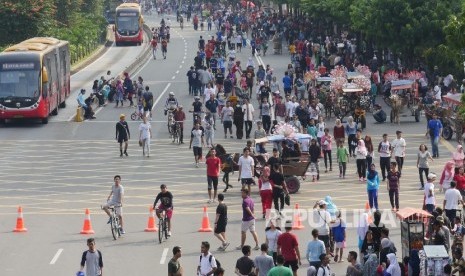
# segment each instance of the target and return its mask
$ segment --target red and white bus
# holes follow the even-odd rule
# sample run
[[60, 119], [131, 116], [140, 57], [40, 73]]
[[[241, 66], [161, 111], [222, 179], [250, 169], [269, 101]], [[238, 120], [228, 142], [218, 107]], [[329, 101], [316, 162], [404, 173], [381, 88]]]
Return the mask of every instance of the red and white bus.
[[139, 45], [141, 45], [143, 41], [143, 25], [144, 23], [140, 5], [136, 3], [123, 3], [116, 8], [116, 14], [114, 30], [115, 32], [115, 39], [116, 47], [124, 43], [129, 43]]
[[20, 119], [25, 118], [36, 119], [40, 119], [44, 124], [48, 123], [48, 119], [50, 114], [54, 115], [58, 114], [58, 108], [64, 108], [66, 105], [65, 100], [70, 94], [70, 61], [69, 42], [43, 36], [29, 39], [5, 49], [0, 55], [0, 121], [3, 122], [8, 119]]

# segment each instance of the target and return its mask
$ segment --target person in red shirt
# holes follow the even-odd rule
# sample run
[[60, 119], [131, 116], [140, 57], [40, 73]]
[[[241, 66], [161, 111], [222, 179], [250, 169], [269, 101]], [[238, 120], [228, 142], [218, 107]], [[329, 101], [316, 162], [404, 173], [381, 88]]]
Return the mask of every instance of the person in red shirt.
[[455, 174], [453, 179], [457, 184], [456, 188], [459, 190], [463, 198], [464, 196], [465, 198], [465, 169], [462, 167], [460, 167], [458, 171], [458, 174]]
[[277, 243], [277, 255], [283, 255], [285, 261], [284, 266], [291, 268], [294, 276], [297, 276], [297, 271], [300, 264], [301, 266], [300, 253], [297, 237], [291, 232], [292, 228], [292, 221], [286, 221], [285, 226], [285, 233], [281, 234], [278, 238]]
[[[216, 149], [212, 148], [209, 155], [206, 160], [207, 175], [208, 191], [209, 198], [208, 203], [216, 202], [215, 201], [217, 195], [218, 179], [220, 173], [221, 167], [221, 161], [216, 155]], [[212, 200], [212, 192], [211, 194], [212, 187], [214, 191], [213, 198]]]
[[186, 118], [186, 116], [183, 110], [183, 106], [181, 105], [180, 105], [174, 114], [174, 120], [177, 122], [179, 122], [180, 128], [180, 135], [179, 140], [180, 144], [184, 144], [183, 140], [183, 136], [184, 122]]
[[213, 55], [213, 49], [210, 44], [207, 44], [206, 48], [205, 48], [206, 64], [209, 69], [210, 67], [210, 61]]
[[154, 60], [156, 60], [156, 53], [158, 46], [158, 42], [156, 37], [154, 36], [152, 40], [151, 39], [152, 52]]

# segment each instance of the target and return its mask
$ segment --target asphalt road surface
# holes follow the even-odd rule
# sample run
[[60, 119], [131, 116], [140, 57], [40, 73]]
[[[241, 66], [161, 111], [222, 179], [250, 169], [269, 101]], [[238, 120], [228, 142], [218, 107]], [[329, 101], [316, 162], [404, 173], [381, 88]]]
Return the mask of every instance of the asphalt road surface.
[[[48, 125], [29, 122], [12, 123], [0, 128], [0, 176], [2, 180], [0, 186], [0, 275], [73, 275], [78, 269], [82, 252], [87, 249], [86, 242], [87, 236], [79, 234], [83, 225], [85, 208], [89, 208], [98, 249], [102, 251], [105, 275], [165, 275], [173, 245], [182, 246], [183, 254], [181, 261], [186, 275], [194, 275], [199, 258], [201, 241], [209, 241], [213, 252], [229, 275], [233, 275], [235, 262], [242, 254], [234, 248], [240, 244], [241, 200], [236, 175], [230, 176], [234, 188], [227, 192], [225, 202], [229, 207], [229, 219], [227, 236], [232, 245], [224, 252], [215, 252], [220, 242], [210, 233], [199, 233], [203, 206], [207, 205], [212, 227], [216, 204], [207, 204], [205, 167], [195, 168], [192, 151], [186, 145], [173, 145], [168, 136], [163, 108], [168, 92], [173, 91], [187, 111], [193, 100], [188, 94], [186, 73], [193, 60], [199, 35], [208, 36], [208, 32], [195, 31], [188, 23], [182, 32], [176, 24], [175, 17], [171, 17], [174, 26], [167, 59], [150, 60], [142, 70], [132, 78], [141, 75], [154, 93], [156, 104], [154, 108], [152, 151], [150, 158], [144, 158], [137, 144], [139, 121], [130, 121], [129, 116], [134, 110], [128, 107], [116, 108], [110, 105], [98, 110], [96, 120], [77, 123], [68, 121], [65, 116], [51, 120]], [[355, 174], [355, 161], [351, 160], [348, 167], [348, 177], [342, 181], [338, 176], [337, 166], [333, 164], [333, 172], [323, 173], [319, 182], [302, 181], [300, 191], [291, 197], [291, 206], [298, 202], [301, 210], [311, 210], [315, 201], [331, 195], [337, 206], [347, 211], [347, 223], [353, 225], [357, 211], [364, 208], [367, 199], [365, 183], [360, 183]], [[422, 198], [416, 166], [416, 154], [420, 143], [430, 144], [425, 136], [426, 122], [424, 116], [418, 124], [411, 116], [401, 117], [401, 125], [375, 124], [372, 116], [368, 113], [368, 127], [364, 134], [372, 135], [375, 146], [387, 132], [393, 140], [396, 130], [402, 130], [407, 143], [407, 154], [402, 177], [400, 199], [401, 207], [421, 207]], [[149, 209], [163, 182], [174, 195], [173, 237], [159, 245], [155, 233], [144, 232], [149, 214]], [[122, 184], [125, 188], [124, 215], [126, 235], [114, 242], [105, 215], [100, 209], [109, 193], [113, 177], [116, 173], [122, 176]], [[128, 152], [130, 157], [120, 158], [115, 136], [115, 125], [121, 112], [127, 114], [132, 135]], [[380, 207], [386, 210], [383, 217], [390, 219], [392, 238], [400, 251], [400, 232], [398, 223], [390, 212], [389, 199], [383, 182], [379, 192]], [[271, 53], [260, 60], [275, 69], [275, 75], [281, 80], [290, 55], [275, 55]], [[224, 145], [228, 152], [239, 152], [245, 145], [245, 140], [223, 139], [221, 125], [216, 132], [215, 142]], [[431, 171], [440, 174], [454, 146], [442, 140], [440, 147], [441, 158], [433, 162]], [[98, 78], [112, 63], [100, 59], [78, 74]], [[311, 239], [309, 220], [304, 220], [305, 230], [293, 231], [299, 238], [301, 255], [305, 256], [306, 244]], [[16, 210], [19, 205], [23, 206], [27, 233], [12, 233], [17, 215]], [[349, 227], [347, 231], [347, 247], [344, 259], [349, 250], [356, 250], [356, 229]], [[117, 59], [121, 51], [133, 51], [126, 47], [110, 50], [105, 60]], [[253, 186], [252, 195], [256, 205], [256, 213], [259, 218], [261, 207], [257, 186]], [[336, 275], [344, 275], [347, 263], [331, 265]], [[264, 242], [264, 220], [258, 220], [257, 227], [260, 242]], [[245, 49], [237, 56], [245, 63], [251, 49]], [[305, 275], [309, 263], [303, 259], [299, 275]], [[78, 88], [85, 84], [73, 76], [73, 87]], [[155, 15], [146, 17], [153, 24], [162, 20]], [[191, 128], [191, 116], [187, 113], [186, 130]], [[75, 109], [69, 107], [62, 112], [70, 116]], [[246, 244], [254, 245], [251, 235], [247, 234]], [[335, 118], [326, 121], [331, 128]], [[442, 202], [442, 195], [438, 195], [438, 202]], [[260, 253], [252, 252], [252, 258]]]

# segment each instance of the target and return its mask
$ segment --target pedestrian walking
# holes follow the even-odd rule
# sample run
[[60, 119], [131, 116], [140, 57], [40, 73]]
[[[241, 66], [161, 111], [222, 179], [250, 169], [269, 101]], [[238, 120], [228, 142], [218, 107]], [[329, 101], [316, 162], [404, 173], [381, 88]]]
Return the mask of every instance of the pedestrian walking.
[[339, 167], [339, 178], [345, 178], [346, 172], [347, 163], [349, 158], [349, 153], [348, 149], [344, 146], [344, 141], [340, 140], [337, 140], [337, 149], [336, 154], [337, 160]]
[[248, 245], [244, 245], [241, 250], [242, 250], [243, 256], [238, 259], [236, 263], [235, 270], [236, 275], [241, 276], [248, 276], [255, 272], [255, 265], [254, 261], [250, 258], [251, 251], [251, 247]]
[[248, 229], [251, 233], [256, 245], [253, 250], [257, 250], [260, 249], [258, 242], [258, 238], [255, 227], [255, 226], [254, 203], [252, 199], [249, 195], [249, 191], [246, 187], [241, 190], [241, 195], [243, 200], [242, 205], [243, 214], [242, 218], [241, 231], [241, 244], [235, 249], [241, 250], [245, 243], [246, 239], [246, 233]]
[[181, 105], [179, 105], [177, 110], [174, 113], [174, 119], [179, 125], [180, 126], [179, 141], [180, 144], [184, 144], [183, 139], [184, 122], [186, 118], [186, 115], [183, 110], [183, 106]]
[[387, 134], [383, 134], [383, 141], [380, 142], [378, 146], [378, 151], [380, 158], [380, 168], [382, 175], [382, 181], [386, 181], [386, 173], [389, 171], [391, 154], [392, 147], [389, 141], [388, 140], [388, 136]]
[[263, 169], [262, 174], [258, 181], [262, 206], [262, 218], [265, 219], [266, 215], [266, 213], [270, 211], [273, 199], [272, 185], [273, 187], [272, 181], [270, 178], [270, 167], [266, 166]]
[[205, 102], [205, 107], [207, 111], [210, 111], [212, 118], [213, 124], [213, 129], [216, 130], [216, 123], [218, 108], [219, 104], [217, 99], [216, 99], [214, 94], [210, 94], [210, 98]]
[[333, 129], [333, 135], [336, 142], [341, 141], [344, 143], [345, 141], [345, 129], [343, 124], [342, 124], [340, 119], [336, 119], [335, 121], [335, 125]]
[[397, 170], [397, 166], [396, 162], [391, 162], [390, 166], [390, 170], [387, 175], [387, 187], [389, 194], [390, 201], [392, 209], [392, 211], [397, 212], [399, 209], [399, 201], [400, 181], [401, 173]]
[[226, 101], [226, 106], [223, 108], [222, 109], [220, 117], [224, 128], [224, 138], [227, 139], [227, 134], [229, 129], [230, 138], [233, 138], [232, 131], [232, 125], [233, 121], [234, 111], [233, 107], [231, 107], [231, 103], [230, 101]]
[[349, 116], [347, 119], [347, 123], [345, 127], [345, 131], [348, 138], [349, 152], [351, 158], [354, 154], [355, 148], [357, 147], [356, 134], [357, 129], [357, 125], [354, 121], [352, 116]]
[[457, 173], [459, 168], [463, 167], [464, 165], [465, 153], [464, 153], [462, 145], [458, 144], [456, 148], [456, 151], [452, 153], [452, 158], [455, 163], [455, 173]]
[[145, 90], [143, 94], [142, 95], [144, 111], [145, 114], [143, 114], [151, 120], [152, 118], [153, 96], [152, 92], [149, 91], [149, 86], [145, 86]]
[[221, 242], [221, 246], [217, 249], [220, 251], [225, 251], [226, 249], [230, 244], [227, 240], [225, 235], [228, 218], [227, 213], [227, 206], [224, 202], [224, 195], [220, 193], [219, 195], [218, 193], [218, 204], [216, 210], [216, 214], [214, 228], [214, 234]]
[[317, 229], [319, 234], [318, 239], [324, 242], [327, 254], [331, 253], [330, 252], [330, 228], [329, 226], [332, 221], [330, 213], [326, 210], [327, 206], [327, 202], [323, 200], [318, 200], [313, 207], [313, 215], [312, 213], [313, 218], [312, 222]]
[[[459, 190], [455, 189], [457, 185], [456, 182], [452, 181], [450, 185], [450, 189], [449, 189], [445, 192], [443, 204], [443, 209], [450, 222], [452, 222], [456, 219], [457, 210], [459, 210], [459, 204], [464, 204], [464, 202], [461, 195]], [[451, 227], [451, 224], [446, 226]]]
[[324, 242], [318, 239], [319, 234], [318, 229], [312, 229], [311, 234], [313, 239], [312, 240], [308, 242], [307, 247], [306, 254], [306, 258], [309, 262], [309, 266], [312, 266], [316, 268], [320, 266], [321, 262], [319, 258], [320, 255], [326, 252], [325, 246]]
[[214, 118], [211, 112], [207, 110], [203, 121], [205, 128], [204, 126], [205, 132], [205, 141], [207, 145], [207, 147], [211, 147], [213, 146], [214, 134], [215, 129], [214, 128]]
[[273, 261], [275, 266], [276, 264], [277, 250], [277, 241], [279, 237], [282, 233], [280, 227], [276, 227], [278, 220], [276, 219], [271, 219], [268, 224], [268, 227], [265, 228], [266, 243], [268, 247], [268, 255], [272, 256]]
[[435, 193], [434, 191], [435, 187], [434, 182], [436, 179], [436, 175], [432, 173], [429, 173], [427, 178], [427, 182], [425, 186], [424, 193], [424, 202], [425, 208], [431, 215], [433, 211], [434, 211], [436, 203]]
[[[221, 169], [221, 161], [216, 155], [216, 150], [213, 148], [209, 151], [209, 155], [205, 162], [206, 164], [207, 179], [208, 187], [208, 194], [209, 198], [208, 203], [216, 202], [215, 201], [217, 195], [218, 183], [218, 179]], [[212, 196], [212, 187], [214, 192], [213, 195], [213, 199]]]
[[270, 174], [270, 178], [272, 185], [272, 190], [274, 206], [275, 209], [278, 213], [280, 215], [283, 208], [284, 208], [285, 194], [289, 194], [287, 188], [281, 168], [281, 163], [274, 163], [272, 170]]
[[402, 172], [402, 169], [404, 161], [406, 148], [406, 142], [404, 138], [402, 136], [402, 131], [398, 130], [396, 132], [396, 139], [393, 140], [391, 146], [392, 144], [392, 149], [397, 163], [399, 172]]
[[424, 174], [426, 178], [429, 174], [429, 165], [428, 161], [429, 159], [432, 163], [434, 161], [426, 145], [422, 143], [419, 147], [419, 151], [417, 154], [417, 166], [419, 174], [420, 181], [421, 187], [420, 185], [420, 190], [424, 189], [424, 181], [423, 174]]
[[450, 184], [453, 180], [455, 173], [455, 166], [454, 161], [447, 161], [445, 165], [439, 182], [440, 186], [440, 191], [444, 192], [444, 193], [450, 188]]
[[95, 242], [94, 238], [88, 238], [87, 241], [88, 250], [84, 251], [82, 255], [81, 262], [80, 272], [83, 273], [85, 267], [86, 269], [85, 275], [90, 276], [99, 276], [103, 275], [103, 265], [102, 254], [100, 251], [96, 249]]
[[364, 139], [366, 149], [367, 149], [366, 163], [366, 167], [368, 170], [373, 162], [373, 160], [375, 155], [374, 153], [374, 149], [372, 141], [371, 136], [366, 135]]
[[370, 208], [370, 209], [374, 208], [378, 211], [378, 194], [379, 186], [380, 182], [378, 172], [377, 173], [375, 164], [371, 164], [370, 168], [368, 170], [366, 175], [368, 200]]
[[[116, 138], [115, 138], [119, 144], [120, 148], [120, 157], [123, 157], [123, 153], [125, 154], [124, 155], [128, 156], [127, 150], [128, 146], [128, 141], [130, 138], [130, 134], [129, 127], [126, 121], [125, 120], [125, 114], [121, 114], [119, 118], [120, 118], [119, 122], [116, 123]], [[123, 149], [123, 141], [124, 143], [124, 152]]]
[[358, 140], [356, 150], [355, 148], [355, 153], [357, 169], [358, 174], [360, 183], [361, 182], [366, 180], [366, 163], [367, 149], [365, 146], [364, 140]]
[[277, 265], [270, 270], [267, 275], [268, 276], [293, 276], [293, 273], [291, 269], [287, 267], [284, 266], [285, 261], [283, 255], [278, 255], [277, 258]]
[[200, 166], [199, 165], [199, 160], [201, 159], [202, 155], [202, 148], [205, 144], [204, 139], [204, 131], [200, 128], [200, 124], [196, 123], [193, 130], [191, 132], [191, 137], [189, 147], [189, 149], [193, 149], [194, 156], [196, 167]]
[[297, 238], [292, 232], [291, 234], [292, 228], [292, 221], [286, 221], [285, 226], [285, 233], [283, 233], [278, 237], [277, 246], [278, 255], [282, 255], [284, 258], [284, 266], [291, 268], [294, 276], [297, 276], [297, 270], [301, 265], [299, 245]]
[[325, 173], [329, 172], [328, 171], [328, 159], [329, 161], [329, 171], [332, 171], [332, 137], [329, 133], [329, 129], [325, 127], [324, 131], [324, 135], [320, 138], [321, 140], [321, 145], [323, 152], [325, 167]]
[[171, 259], [168, 264], [168, 276], [183, 276], [184, 273], [183, 268], [180, 263], [179, 260], [180, 259], [182, 255], [181, 248], [180, 246], [174, 246], [172, 250], [173, 256]]
[[344, 249], [346, 246], [346, 224], [342, 218], [341, 219], [342, 214], [340, 210], [337, 213], [335, 222], [333, 224], [332, 231], [333, 237], [335, 244], [335, 253], [334, 262], [339, 262], [339, 263], [343, 262], [343, 253]]
[[260, 248], [261, 250], [261, 254], [256, 257], [255, 257], [254, 261], [255, 269], [255, 275], [258, 276], [267, 276], [268, 272], [275, 266], [273, 259], [268, 253], [269, 248], [267, 243], [263, 243]]
[[147, 153], [147, 157], [150, 157], [150, 142], [152, 135], [152, 131], [150, 122], [148, 122], [148, 120], [147, 116], [143, 116], [143, 121], [139, 126], [139, 142], [143, 150], [143, 155], [144, 157]]
[[317, 141], [314, 137], [311, 141], [311, 144], [309, 148], [309, 158], [312, 177], [312, 181], [315, 182], [315, 179], [318, 180], [320, 179], [319, 170], [319, 160], [321, 157], [321, 150], [319, 146], [317, 145]]
[[215, 257], [209, 252], [210, 246], [209, 242], [205, 241], [204, 240], [201, 244], [201, 254], [199, 259], [199, 263], [197, 267], [197, 276], [209, 276], [214, 274], [218, 267], [217, 264]]
[[238, 181], [240, 181], [243, 189], [245, 188], [245, 185], [247, 185], [247, 189], [250, 191], [251, 184], [254, 183], [253, 176], [254, 176], [253, 171], [254, 173], [254, 161], [252, 157], [250, 155], [250, 150], [246, 147], [243, 151], [243, 155], [240, 157], [238, 161], [239, 171]]
[[443, 126], [436, 113], [433, 113], [432, 118], [428, 123], [427, 128], [427, 134], [426, 132], [425, 136], [429, 136], [431, 140], [433, 158], [439, 158], [439, 148], [438, 150], [439, 140], [441, 139], [443, 128]]
[[250, 100], [246, 99], [245, 98], [244, 103], [242, 106], [242, 111], [244, 115], [243, 117], [244, 121], [245, 128], [246, 134], [246, 139], [250, 139], [250, 135], [254, 118], [254, 110], [255, 112], [253, 105], [248, 101]]

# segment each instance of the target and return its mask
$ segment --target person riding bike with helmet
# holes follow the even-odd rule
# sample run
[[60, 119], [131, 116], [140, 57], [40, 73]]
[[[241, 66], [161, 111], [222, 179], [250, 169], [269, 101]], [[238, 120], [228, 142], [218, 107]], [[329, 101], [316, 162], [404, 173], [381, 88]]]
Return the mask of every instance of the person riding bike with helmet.
[[174, 92], [169, 92], [169, 96], [165, 103], [165, 107], [164, 114], [166, 116], [169, 109], [172, 113], [175, 109], [177, 109], [179, 104], [178, 103], [177, 98], [176, 100]]

